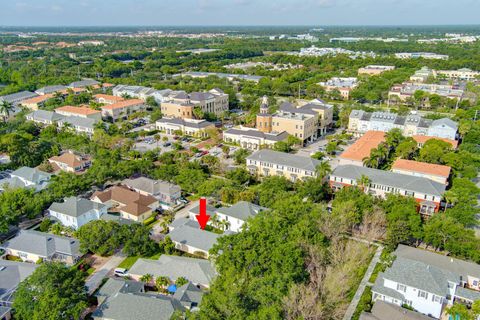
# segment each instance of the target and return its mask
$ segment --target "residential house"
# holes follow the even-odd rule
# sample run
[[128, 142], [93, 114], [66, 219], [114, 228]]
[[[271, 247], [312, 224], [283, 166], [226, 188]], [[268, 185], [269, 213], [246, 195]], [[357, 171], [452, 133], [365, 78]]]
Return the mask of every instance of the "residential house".
[[210, 130], [215, 129], [215, 125], [209, 121], [192, 119], [172, 118], [166, 118], [158, 119], [155, 125], [157, 130], [159, 130], [171, 135], [177, 132], [181, 132], [183, 134], [196, 137], [207, 137], [208, 135], [207, 131]]
[[52, 97], [55, 93], [60, 93], [64, 92], [68, 89], [66, 86], [60, 85], [51, 85], [53, 86], [48, 86], [40, 88], [35, 91], [36, 94], [41, 95], [50, 95], [51, 93]]
[[155, 278], [162, 276], [168, 277], [173, 282], [182, 277], [196, 285], [207, 288], [217, 275], [216, 271], [212, 263], [208, 260], [179, 256], [163, 255], [157, 260], [139, 258], [129, 270], [129, 274], [133, 279], [138, 280], [145, 274], [150, 274]]
[[179, 301], [173, 297], [159, 294], [145, 293], [144, 284], [140, 282], [109, 278], [107, 282], [101, 287], [95, 295], [99, 304], [92, 314], [93, 320], [129, 320], [133, 319], [144, 320], [154, 319], [163, 320], [170, 320], [175, 312], [179, 311], [183, 312], [185, 309]]
[[164, 181], [160, 180], [156, 180], [145, 177], [139, 177], [134, 179], [125, 179], [122, 184], [145, 196], [151, 196], [158, 200], [162, 208], [166, 209], [170, 209], [175, 206], [176, 206], [178, 201], [181, 197], [181, 188], [177, 185]]
[[443, 165], [433, 164], [428, 163], [402, 159], [397, 159], [392, 166], [392, 172], [415, 176], [422, 177], [447, 185], [448, 181], [451, 171], [451, 167]]
[[27, 262], [32, 262], [34, 263], [40, 260], [47, 261], [59, 261], [71, 265], [75, 264], [82, 255], [79, 250], [79, 241], [75, 239], [51, 234], [32, 230], [20, 230], [20, 232], [13, 238], [3, 243], [0, 247], [4, 249], [6, 254], [18, 257]]
[[108, 105], [123, 101], [125, 100], [123, 97], [119, 96], [103, 94], [95, 94], [93, 97], [96, 102], [99, 103], [106, 104]]
[[377, 300], [374, 304], [372, 308], [371, 312], [367, 312], [363, 311], [360, 315], [359, 320], [432, 320], [432, 318], [422, 314], [402, 307], [395, 304], [388, 303], [381, 300]]
[[63, 202], [53, 202], [48, 210], [50, 216], [66, 227], [70, 227], [76, 230], [91, 221], [100, 219], [103, 215], [107, 213], [108, 206], [90, 200], [77, 197], [66, 197]]
[[234, 143], [240, 145], [242, 148], [254, 151], [258, 150], [262, 148], [273, 148], [276, 142], [284, 141], [288, 138], [289, 134], [285, 131], [279, 132], [263, 132], [256, 129], [249, 128], [243, 127], [229, 129], [223, 132], [223, 141], [227, 143]]
[[188, 283], [180, 287], [177, 287], [176, 291], [173, 295], [174, 299], [180, 302], [183, 307], [189, 310], [197, 310], [201, 302], [203, 295], [203, 293], [201, 289], [193, 284], [190, 280]]
[[352, 165], [339, 165], [330, 175], [330, 186], [335, 190], [339, 190], [346, 186], [353, 186], [360, 185], [360, 181], [363, 176], [368, 177], [369, 181], [368, 185], [361, 186], [365, 192], [375, 196], [384, 197], [390, 193], [413, 197], [418, 202], [419, 212], [423, 215], [432, 215], [439, 210], [441, 200], [446, 188], [445, 184], [439, 183], [426, 178], [386, 171], [370, 168]]
[[395, 68], [395, 66], [391, 66], [373, 65], [367, 65], [367, 66], [360, 68], [359, 67], [358, 74], [361, 75], [370, 75], [370, 76], [374, 75], [378, 75], [384, 72], [394, 70]]
[[363, 166], [363, 159], [370, 156], [371, 150], [378, 147], [381, 143], [385, 141], [385, 133], [382, 131], [368, 131], [356, 141], [342, 153], [339, 157], [339, 165], [352, 165]]
[[437, 77], [435, 71], [427, 67], [422, 67], [421, 69], [416, 71], [410, 78], [410, 81], [415, 82], [422, 83], [427, 81], [428, 79]]
[[26, 119], [33, 122], [44, 125], [52, 125], [65, 118], [62, 115], [54, 112], [43, 110], [37, 110], [27, 115], [26, 114]]
[[222, 79], [227, 79], [230, 81], [244, 80], [248, 81], [252, 81], [258, 83], [263, 77], [264, 76], [260, 76], [241, 74], [222, 73], [216, 72], [208, 72], [188, 71], [190, 72], [185, 72], [181, 74], [177, 74], [173, 75], [174, 79], [176, 77], [186, 77], [184, 76], [195, 78], [206, 78], [210, 76], [215, 76]]
[[349, 117], [348, 131], [357, 136], [361, 136], [368, 131], [381, 131], [386, 132], [398, 127], [404, 136], [430, 136], [455, 140], [457, 139], [458, 124], [450, 119], [446, 118], [435, 120], [425, 119], [416, 114], [412, 114], [405, 116], [401, 116], [395, 113], [385, 112], [368, 112], [361, 110], [352, 110]]
[[66, 127], [70, 128], [74, 131], [80, 134], [85, 134], [90, 137], [94, 134], [95, 125], [99, 122], [94, 119], [74, 116], [70, 116], [62, 119], [58, 121], [59, 128]]
[[348, 100], [350, 96], [351, 91], [358, 86], [357, 78], [353, 77], [344, 78], [340, 77], [334, 77], [324, 82], [317, 83], [324, 88], [326, 92], [339, 91], [340, 95], [344, 100]]
[[100, 85], [100, 82], [97, 81], [92, 79], [84, 79], [82, 80], [73, 82], [68, 85], [68, 88], [81, 88], [92, 87]]
[[209, 250], [214, 246], [221, 234], [216, 233], [200, 229], [198, 222], [187, 218], [180, 218], [175, 220], [170, 224], [168, 236], [175, 245], [176, 249], [187, 253], [207, 258], [209, 257]]
[[131, 190], [124, 186], [115, 186], [101, 192], [99, 190], [92, 195], [91, 200], [98, 203], [106, 204], [109, 208], [109, 212], [116, 212], [120, 214], [121, 218], [137, 222], [141, 222], [150, 217], [159, 206], [158, 200], [151, 196], [142, 195], [142, 194]]
[[443, 138], [435, 137], [431, 136], [417, 135], [413, 135], [412, 138], [417, 142], [417, 146], [420, 148], [428, 141], [432, 139], [440, 140], [449, 143], [452, 147], [452, 149], [456, 150], [458, 147], [458, 140], [454, 140]]
[[48, 186], [50, 182], [51, 174], [41, 171], [36, 168], [25, 167], [21, 167], [16, 170], [10, 173], [10, 177], [0, 180], [0, 191], [5, 189], [5, 187], [12, 188], [33, 188], [36, 192], [40, 191], [44, 189]]
[[263, 149], [255, 152], [246, 158], [247, 167], [251, 174], [262, 176], [273, 176], [271, 175], [283, 176], [288, 179], [295, 182], [298, 179], [312, 178], [316, 176], [316, 168], [321, 162], [321, 161], [307, 157], [300, 156], [286, 153], [279, 152], [267, 149]]
[[19, 284], [32, 274], [39, 265], [28, 263], [6, 260], [1, 259], [0, 262], [0, 320], [11, 320], [11, 308], [13, 301], [15, 292]]
[[117, 119], [125, 118], [129, 115], [136, 112], [145, 110], [146, 108], [144, 101], [139, 99], [128, 99], [130, 100], [125, 100], [111, 104], [103, 106], [101, 108], [102, 118], [110, 118], [114, 121], [119, 120]]
[[152, 88], [141, 86], [118, 85], [112, 89], [113, 95], [120, 97], [127, 96], [133, 98], [137, 98], [146, 101], [147, 98], [151, 96], [154, 98], [157, 103], [165, 102], [168, 98], [169, 94], [173, 92], [172, 90], [168, 89], [160, 90], [156, 90]]
[[67, 172], [78, 173], [84, 172], [91, 164], [91, 160], [90, 156], [83, 155], [78, 155], [71, 151], [67, 151], [58, 156], [54, 156], [48, 159], [49, 163], [53, 166], [55, 171], [59, 170]]
[[289, 134], [298, 138], [305, 144], [305, 143], [314, 141], [326, 133], [327, 129], [333, 124], [333, 106], [321, 100], [316, 99], [306, 103], [300, 103], [297, 105], [287, 102], [281, 104], [278, 111], [270, 115], [268, 108], [268, 99], [264, 97], [260, 108], [260, 112], [257, 116], [256, 121], [256, 126], [259, 131], [266, 133], [274, 133], [278, 134], [285, 131]]
[[403, 245], [399, 245], [394, 254], [396, 258], [392, 265], [384, 272], [379, 274], [372, 290], [372, 301], [383, 301], [401, 306], [405, 304], [420, 313], [439, 319], [445, 307], [457, 302], [468, 304], [480, 299], [480, 265], [424, 250]]
[[218, 208], [215, 212], [217, 219], [225, 223], [225, 229], [234, 232], [240, 232], [243, 226], [247, 220], [255, 216], [260, 212], [267, 210], [267, 208], [260, 206], [254, 204], [246, 201], [240, 201], [230, 207], [226, 207]]
[[38, 96], [38, 94], [32, 92], [26, 91], [23, 91], [19, 92], [2, 96], [0, 96], [0, 104], [4, 101], [10, 103], [15, 106], [19, 105], [23, 101]]
[[37, 110], [41, 107], [44, 106], [45, 102], [50, 99], [53, 98], [53, 94], [44, 94], [46, 95], [41, 95], [25, 100], [21, 101], [21, 105], [26, 108], [33, 111]]
[[63, 115], [66, 117], [72, 116], [75, 117], [87, 118], [92, 119], [98, 121], [100, 121], [102, 117], [101, 115], [101, 111], [93, 109], [88, 106], [65, 106], [54, 109], [56, 110], [54, 111], [59, 114]]

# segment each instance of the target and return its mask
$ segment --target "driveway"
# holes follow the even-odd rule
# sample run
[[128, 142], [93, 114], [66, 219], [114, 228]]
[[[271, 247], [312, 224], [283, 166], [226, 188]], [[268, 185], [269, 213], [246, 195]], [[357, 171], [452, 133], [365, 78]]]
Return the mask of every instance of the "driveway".
[[126, 256], [123, 253], [119, 252], [108, 258], [104, 264], [94, 273], [86, 280], [86, 284], [89, 294], [93, 294], [93, 293], [100, 285], [102, 281], [107, 275], [109, 271], [116, 267], [124, 260]]

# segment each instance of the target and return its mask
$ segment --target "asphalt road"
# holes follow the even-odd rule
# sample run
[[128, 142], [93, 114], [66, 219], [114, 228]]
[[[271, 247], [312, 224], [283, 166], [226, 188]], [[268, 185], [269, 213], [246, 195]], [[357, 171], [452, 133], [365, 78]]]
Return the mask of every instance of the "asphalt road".
[[103, 265], [94, 273], [86, 280], [86, 284], [89, 294], [93, 294], [93, 293], [100, 285], [103, 279], [107, 276], [109, 272], [120, 264], [126, 257], [123, 253], [119, 252], [109, 258], [104, 265]]

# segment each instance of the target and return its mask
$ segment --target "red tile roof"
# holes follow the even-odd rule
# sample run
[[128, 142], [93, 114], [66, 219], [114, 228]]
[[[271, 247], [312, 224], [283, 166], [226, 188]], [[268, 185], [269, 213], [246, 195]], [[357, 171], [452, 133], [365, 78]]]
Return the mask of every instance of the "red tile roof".
[[81, 106], [77, 107], [73, 106], [64, 106], [54, 109], [58, 112], [65, 112], [73, 114], [85, 115], [89, 115], [96, 114], [100, 113], [102, 111], [92, 109], [92, 108], [85, 106]]
[[451, 167], [443, 165], [432, 164], [428, 163], [402, 159], [398, 159], [392, 164], [392, 169], [415, 172], [432, 175], [439, 176], [447, 178], [449, 177], [451, 171]]
[[126, 100], [115, 103], [110, 105], [102, 106], [101, 108], [103, 109], [110, 110], [123, 108], [131, 106], [139, 105], [140, 104], [144, 104], [144, 101], [140, 99], [128, 99], [130, 100]]
[[456, 149], [458, 146], [458, 141], [449, 139], [436, 137], [432, 136], [414, 135], [413, 138], [417, 143], [422, 144], [423, 144], [429, 140], [434, 139], [440, 140], [451, 144], [454, 149]]
[[340, 158], [358, 161], [362, 161], [366, 157], [370, 156], [371, 149], [378, 147], [381, 142], [385, 141], [385, 133], [381, 131], [368, 131], [352, 145], [340, 155]]

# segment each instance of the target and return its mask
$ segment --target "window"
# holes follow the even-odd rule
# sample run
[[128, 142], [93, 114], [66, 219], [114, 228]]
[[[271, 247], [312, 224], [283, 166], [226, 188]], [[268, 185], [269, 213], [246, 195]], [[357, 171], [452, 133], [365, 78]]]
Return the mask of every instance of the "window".
[[436, 303], [441, 303], [442, 301], [442, 297], [434, 295], [432, 295], [432, 301]]
[[424, 291], [420, 290], [418, 292], [418, 297], [426, 299], [428, 298], [428, 293]]
[[406, 292], [406, 286], [402, 284], [397, 284], [397, 290], [399, 291]]

